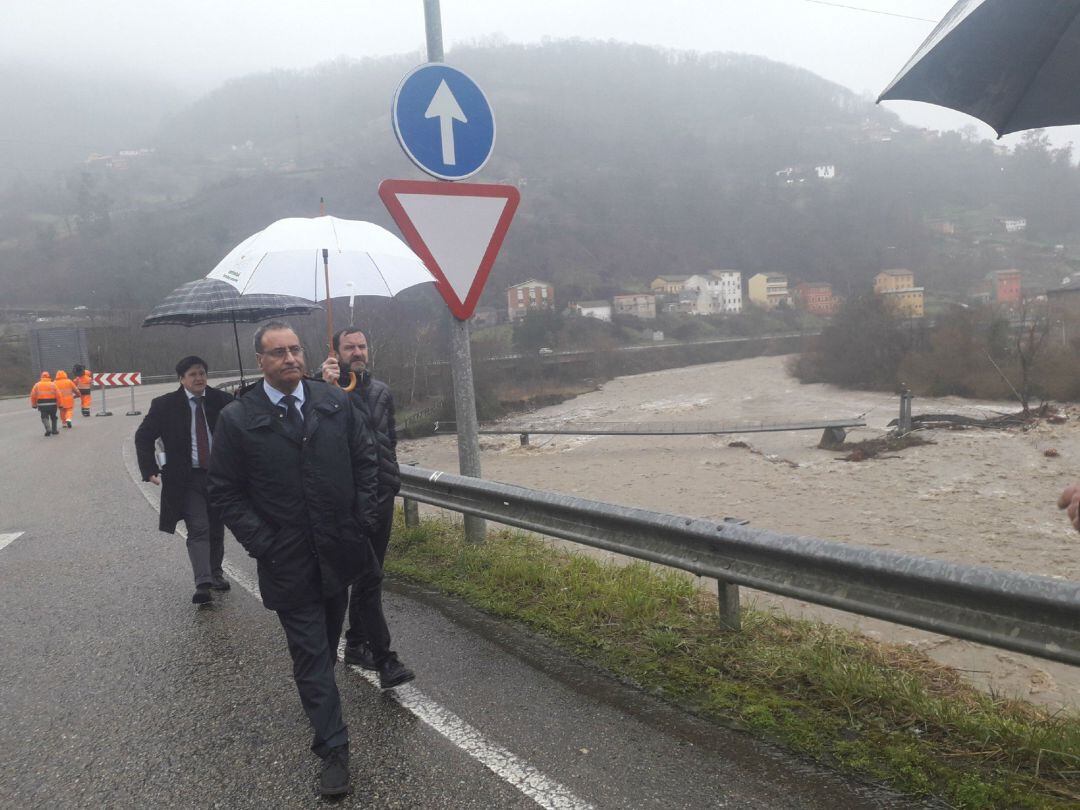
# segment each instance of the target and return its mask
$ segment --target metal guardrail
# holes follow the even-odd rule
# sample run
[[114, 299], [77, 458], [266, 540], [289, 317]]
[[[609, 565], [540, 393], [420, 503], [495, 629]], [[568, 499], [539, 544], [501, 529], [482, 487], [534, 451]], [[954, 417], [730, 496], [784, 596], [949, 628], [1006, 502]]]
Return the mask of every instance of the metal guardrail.
[[739, 585], [1051, 660], [1080, 666], [1080, 583], [865, 548], [810, 537], [782, 534], [744, 526], [649, 511], [403, 465], [400, 473], [408, 518], [417, 519], [410, 499], [546, 535], [561, 538], [719, 580], [721, 617], [730, 626], [737, 626], [737, 590]]

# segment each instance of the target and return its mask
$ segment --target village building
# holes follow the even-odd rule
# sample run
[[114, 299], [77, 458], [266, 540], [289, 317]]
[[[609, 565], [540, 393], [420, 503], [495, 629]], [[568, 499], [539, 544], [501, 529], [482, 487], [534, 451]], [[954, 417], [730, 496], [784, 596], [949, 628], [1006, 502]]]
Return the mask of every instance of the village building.
[[986, 276], [994, 299], [998, 303], [1012, 306], [1019, 305], [1022, 300], [1022, 279], [1021, 272], [1016, 269], [992, 271]]
[[883, 297], [886, 302], [898, 316], [909, 318], [921, 318], [924, 314], [924, 288], [915, 286], [913, 273], [905, 269], [890, 269], [878, 273], [874, 279], [874, 292]]
[[679, 310], [690, 314], [705, 315], [742, 312], [742, 299], [741, 272], [732, 270], [714, 270], [703, 274], [692, 275], [685, 281], [683, 291], [680, 295], [680, 303]]
[[518, 320], [524, 317], [531, 311], [554, 308], [554, 288], [550, 283], [533, 279], [512, 286], [507, 289], [507, 299], [508, 317], [511, 322]]
[[682, 291], [684, 283], [690, 276], [686, 275], [659, 275], [650, 283], [650, 290], [655, 294], [676, 296]]
[[825, 283], [800, 282], [794, 289], [793, 299], [796, 307], [808, 313], [829, 318], [838, 311], [840, 302], [833, 292], [831, 284]]
[[782, 306], [788, 306], [792, 304], [791, 296], [788, 286], [788, 279], [786, 275], [774, 273], [758, 273], [748, 279], [747, 286], [748, 297], [751, 303], [768, 310], [772, 310]]
[[622, 294], [613, 296], [613, 314], [634, 316], [644, 320], [656, 320], [656, 296], [652, 294], [635, 293], [633, 294]]
[[607, 322], [611, 322], [612, 318], [612, 303], [602, 300], [594, 300], [592, 301], [576, 302], [570, 305], [569, 309], [578, 313], [584, 317], [590, 317]]
[[1056, 288], [1046, 290], [1047, 305], [1049, 316], [1052, 320], [1072, 323], [1080, 323], [1080, 281], [1070, 281]]

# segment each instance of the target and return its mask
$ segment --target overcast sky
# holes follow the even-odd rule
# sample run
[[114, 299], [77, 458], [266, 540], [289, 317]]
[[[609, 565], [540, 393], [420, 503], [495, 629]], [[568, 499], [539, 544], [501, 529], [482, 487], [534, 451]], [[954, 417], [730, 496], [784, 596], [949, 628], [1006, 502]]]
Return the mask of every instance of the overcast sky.
[[[233, 76], [277, 67], [303, 68], [340, 56], [360, 57], [415, 52], [419, 63], [424, 46], [423, 0], [116, 0], [38, 0], [28, 3], [0, 0], [5, 58], [85, 69], [118, 69], [158, 76], [200, 93]], [[684, 50], [744, 52], [798, 65], [858, 92], [877, 97], [955, 0], [838, 0], [833, 4], [811, 0], [441, 0], [445, 48], [497, 35], [514, 42], [537, 42], [546, 37], [619, 40]], [[914, 102], [891, 102], [886, 105], [912, 124], [937, 128], [960, 127], [975, 119]], [[1077, 136], [1076, 127], [1051, 131], [1058, 143]], [[979, 123], [979, 133], [990, 138], [993, 131]]]

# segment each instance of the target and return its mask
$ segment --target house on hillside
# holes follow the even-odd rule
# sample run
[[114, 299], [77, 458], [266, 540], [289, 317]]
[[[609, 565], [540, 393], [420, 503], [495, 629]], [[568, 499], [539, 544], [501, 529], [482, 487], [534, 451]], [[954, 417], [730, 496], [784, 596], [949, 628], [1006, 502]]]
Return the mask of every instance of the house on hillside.
[[905, 269], [889, 269], [881, 272], [874, 277], [874, 293], [882, 297], [899, 317], [920, 318], [924, 316], [924, 288], [915, 286], [913, 273]]
[[997, 303], [1009, 306], [1015, 306], [1020, 304], [1022, 300], [1022, 275], [1018, 269], [991, 271], [986, 277], [993, 298]]
[[644, 320], [656, 320], [656, 296], [652, 294], [635, 293], [633, 294], [622, 294], [613, 296], [613, 313], [619, 315], [631, 315]]
[[1052, 320], [1056, 320], [1074, 323], [1080, 323], [1080, 281], [1072, 281], [1056, 288], [1047, 289], [1046, 293], [1049, 315]]
[[684, 283], [690, 276], [686, 275], [660, 275], [653, 280], [650, 285], [650, 290], [655, 294], [676, 296], [682, 291]]
[[511, 323], [524, 317], [531, 311], [550, 309], [554, 308], [554, 288], [550, 283], [533, 279], [512, 286], [507, 289], [507, 299], [508, 317]]
[[607, 322], [611, 322], [612, 318], [612, 306], [611, 302], [600, 300], [577, 302], [570, 305], [569, 309], [578, 313], [584, 317], [590, 317]]
[[748, 279], [747, 286], [748, 296], [751, 302], [760, 307], [770, 310], [783, 306], [790, 306], [792, 302], [790, 292], [788, 288], [788, 279], [786, 275], [774, 273], [758, 273]]
[[680, 297], [680, 311], [701, 315], [729, 313], [737, 313], [742, 311], [742, 289], [741, 272], [732, 270], [713, 270], [706, 273], [692, 275], [685, 281], [683, 293]]
[[820, 282], [801, 282], [794, 287], [793, 300], [795, 307], [812, 314], [829, 318], [839, 310], [840, 299], [834, 295], [831, 284]]

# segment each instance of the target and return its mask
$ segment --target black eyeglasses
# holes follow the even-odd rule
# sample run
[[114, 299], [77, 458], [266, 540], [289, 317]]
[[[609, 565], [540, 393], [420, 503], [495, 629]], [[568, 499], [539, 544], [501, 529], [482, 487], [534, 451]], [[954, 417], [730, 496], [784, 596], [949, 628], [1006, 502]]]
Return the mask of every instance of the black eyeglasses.
[[257, 354], [270, 356], [278, 360], [282, 360], [289, 354], [298, 357], [302, 356], [304, 352], [303, 347], [297, 345], [292, 346], [276, 348], [262, 352], [257, 352]]

